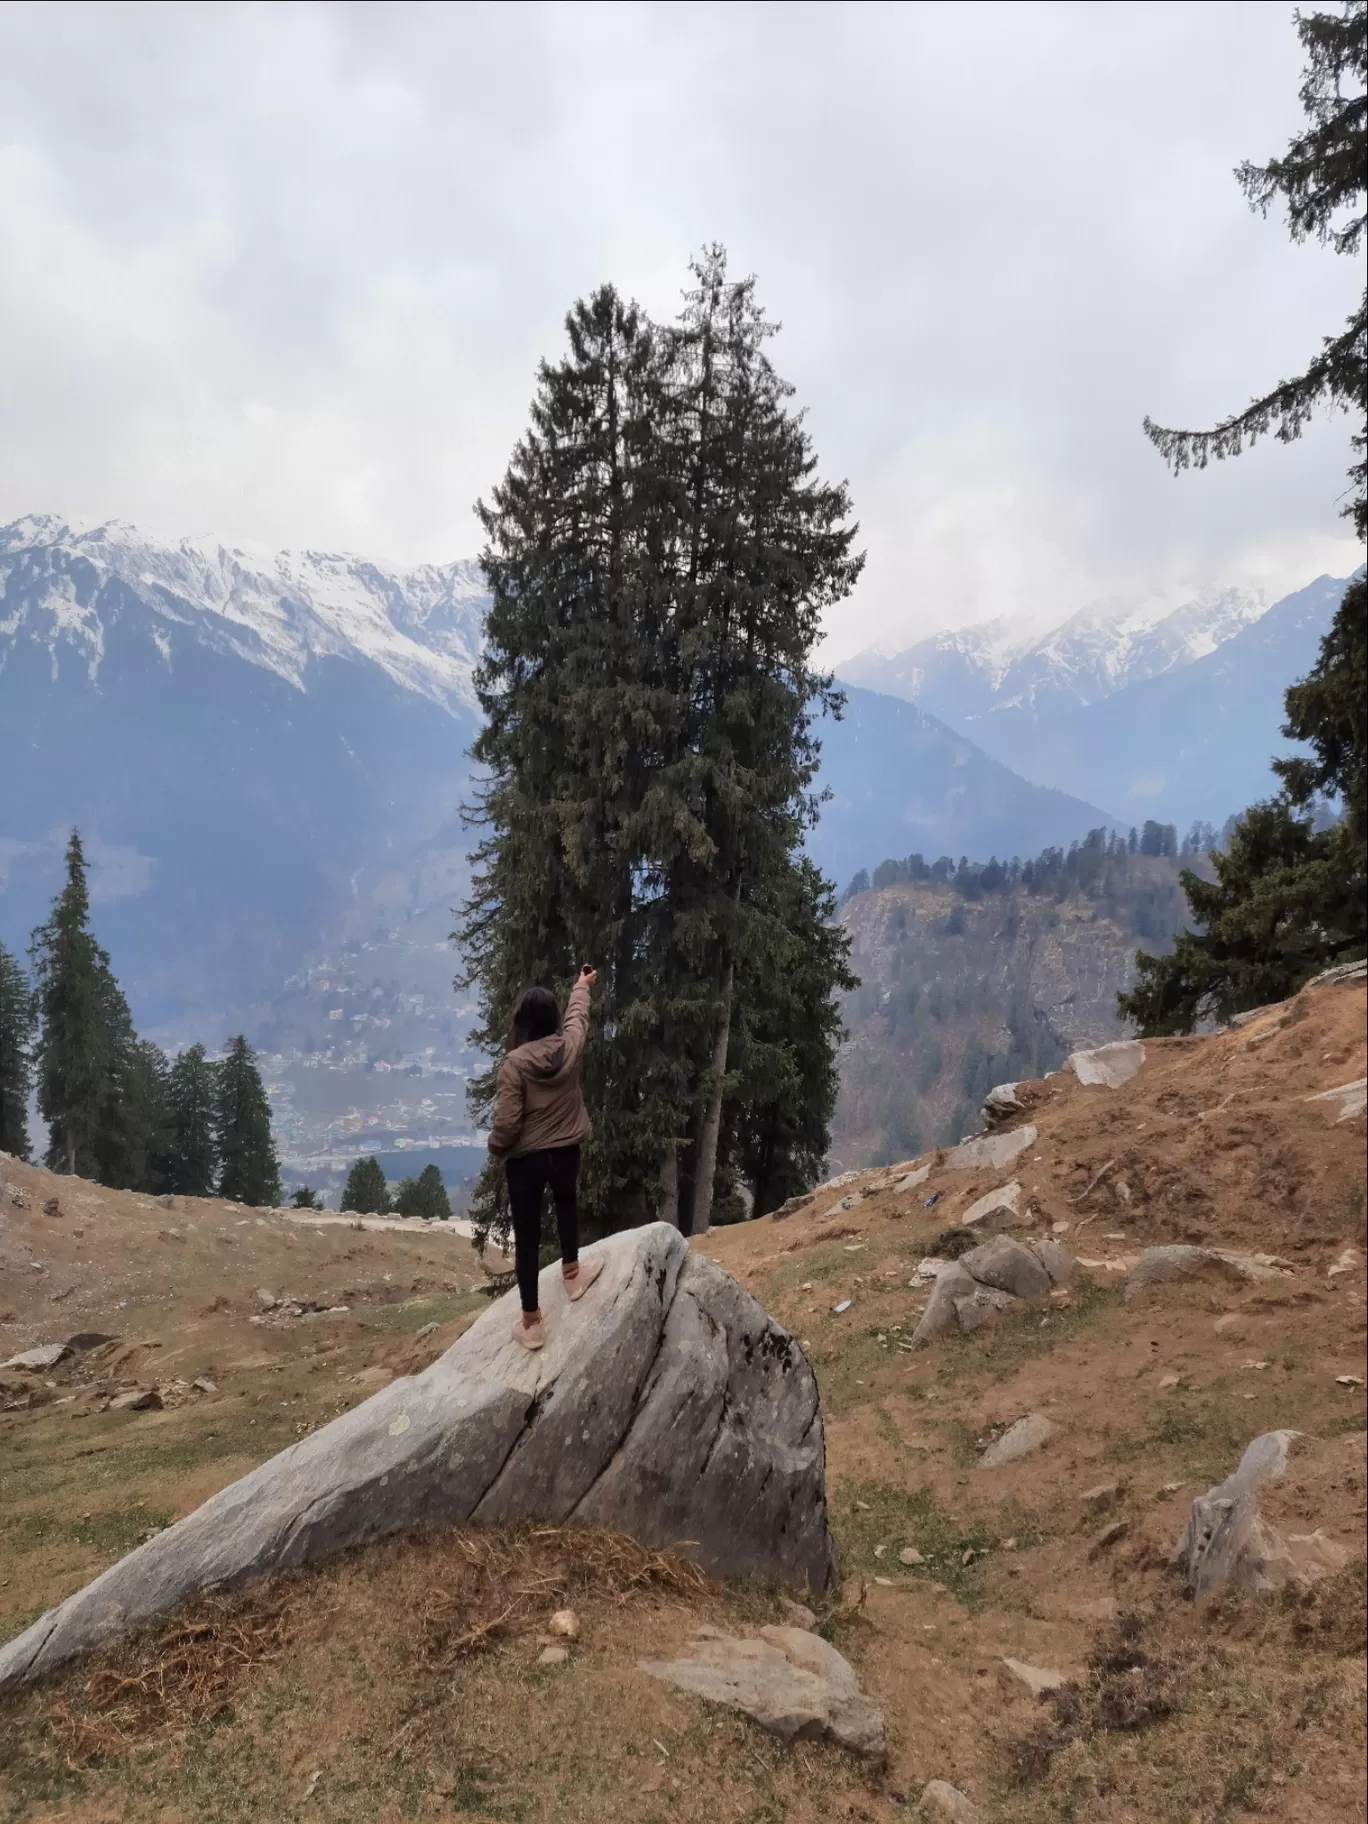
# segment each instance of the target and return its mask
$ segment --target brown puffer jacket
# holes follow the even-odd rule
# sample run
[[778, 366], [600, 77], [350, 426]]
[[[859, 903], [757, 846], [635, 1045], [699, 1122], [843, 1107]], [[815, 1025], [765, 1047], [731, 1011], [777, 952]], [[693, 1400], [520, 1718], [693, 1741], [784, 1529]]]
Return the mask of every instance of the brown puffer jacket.
[[571, 992], [561, 1031], [509, 1051], [498, 1068], [494, 1118], [488, 1141], [489, 1154], [498, 1159], [578, 1144], [588, 1136], [591, 1124], [580, 1091], [579, 1068], [587, 1031], [591, 987], [577, 983]]

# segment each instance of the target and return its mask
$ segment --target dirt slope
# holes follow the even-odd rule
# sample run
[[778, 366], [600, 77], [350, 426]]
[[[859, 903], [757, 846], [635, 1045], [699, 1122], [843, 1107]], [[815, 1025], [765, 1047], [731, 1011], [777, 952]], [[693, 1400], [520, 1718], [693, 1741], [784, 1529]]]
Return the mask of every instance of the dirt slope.
[[[1141, 1074], [1117, 1092], [1056, 1075], [1028, 1089], [1037, 1141], [1002, 1174], [932, 1169], [926, 1183], [901, 1197], [881, 1189], [823, 1221], [832, 1204], [883, 1174], [832, 1189], [795, 1216], [724, 1229], [694, 1243], [726, 1265], [807, 1344], [822, 1386], [833, 1516], [845, 1581], [822, 1621], [886, 1711], [892, 1762], [882, 1777], [811, 1743], [791, 1749], [637, 1675], [636, 1659], [676, 1647], [699, 1619], [736, 1629], [780, 1614], [775, 1592], [705, 1587], [604, 1543], [545, 1533], [398, 1543], [274, 1585], [130, 1645], [0, 1709], [0, 1816], [14, 1820], [340, 1818], [815, 1821], [913, 1816], [923, 1782], [946, 1778], [972, 1796], [985, 1818], [1214, 1821], [1258, 1815], [1303, 1823], [1364, 1818], [1364, 1118], [1316, 1095], [1365, 1076], [1365, 997], [1362, 984], [1320, 988], [1220, 1036], [1150, 1044]], [[118, 1331], [120, 1344], [61, 1363], [42, 1403], [0, 1414], [0, 1631], [9, 1634], [139, 1538], [400, 1368], [421, 1366], [482, 1307], [469, 1247], [447, 1236], [319, 1230], [208, 1203], [174, 1212], [4, 1164], [32, 1198], [26, 1211], [2, 1203], [4, 1351], [80, 1329]], [[1286, 1532], [1321, 1531], [1350, 1554], [1347, 1568], [1308, 1595], [1187, 1604], [1166, 1562], [1192, 1497], [1229, 1473], [1250, 1437], [1278, 1426], [1303, 1433], [1267, 1513]], [[914, 1352], [905, 1345], [928, 1294], [914, 1269], [974, 1199], [1012, 1174], [1022, 1182], [1023, 1234], [1053, 1232], [1091, 1263], [1073, 1294], [977, 1334]], [[1143, 1246], [1190, 1239], [1276, 1256], [1286, 1264], [1263, 1281], [1162, 1287], [1127, 1303], [1118, 1281]], [[1045, 1413], [1061, 1430], [1043, 1450], [997, 1470], [977, 1466], [982, 1446], [1024, 1413]], [[128, 1376], [165, 1385], [208, 1373], [215, 1394], [168, 1394], [165, 1411], [105, 1411], [100, 1385]], [[1043, 1707], [1003, 1682], [1005, 1655], [1069, 1674], [1076, 1695]], [[580, 1611], [584, 1634], [565, 1668], [537, 1665], [549, 1610], [566, 1599]], [[257, 1316], [256, 1287], [351, 1308], [335, 1316]], [[40, 1196], [56, 1193], [65, 1214], [44, 1218]]]

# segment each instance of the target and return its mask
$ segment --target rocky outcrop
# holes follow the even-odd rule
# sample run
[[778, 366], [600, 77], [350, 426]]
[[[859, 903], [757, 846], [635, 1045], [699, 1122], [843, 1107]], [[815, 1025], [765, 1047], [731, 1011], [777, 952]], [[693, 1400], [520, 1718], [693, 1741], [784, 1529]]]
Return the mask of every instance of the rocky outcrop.
[[1035, 1144], [1039, 1134], [1035, 1126], [1029, 1125], [1005, 1132], [992, 1133], [963, 1141], [950, 1152], [944, 1161], [944, 1170], [1002, 1169], [1023, 1151]]
[[1123, 1294], [1127, 1299], [1152, 1286], [1180, 1282], [1211, 1280], [1234, 1286], [1287, 1277], [1292, 1272], [1288, 1264], [1272, 1256], [1243, 1254], [1232, 1250], [1215, 1249], [1188, 1244], [1166, 1244], [1143, 1250], [1124, 1280]]
[[691, 1642], [687, 1657], [672, 1661], [641, 1662], [642, 1672], [706, 1699], [742, 1710], [765, 1728], [789, 1741], [798, 1737], [830, 1739], [866, 1759], [882, 1762], [886, 1755], [883, 1715], [861, 1692], [854, 1671], [842, 1655], [819, 1636], [802, 1628], [774, 1626], [761, 1628], [759, 1638], [738, 1639], [706, 1628]]
[[936, 1274], [930, 1299], [911, 1341], [923, 1345], [955, 1332], [968, 1334], [1073, 1282], [1076, 1263], [1067, 1250], [1051, 1239], [1022, 1244], [1000, 1233], [969, 1249], [960, 1259], [942, 1264]]
[[1230, 1586], [1262, 1595], [1290, 1585], [1305, 1587], [1348, 1562], [1344, 1549], [1318, 1531], [1303, 1535], [1282, 1535], [1260, 1515], [1257, 1498], [1260, 1487], [1283, 1476], [1290, 1446], [1299, 1434], [1288, 1429], [1257, 1436], [1247, 1447], [1235, 1472], [1192, 1502], [1186, 1527], [1174, 1560], [1182, 1568], [1188, 1593], [1200, 1599]]
[[823, 1439], [815, 1380], [800, 1348], [723, 1269], [689, 1250], [675, 1228], [659, 1223], [611, 1237], [590, 1251], [604, 1260], [601, 1277], [577, 1305], [568, 1303], [556, 1265], [541, 1276], [548, 1345], [532, 1356], [510, 1337], [516, 1294], [500, 1299], [427, 1371], [393, 1382], [357, 1408], [278, 1455], [127, 1556], [0, 1650], [0, 1689], [31, 1678], [198, 1591], [237, 1586], [352, 1546], [410, 1530], [525, 1518], [613, 1527], [653, 1545], [684, 1550], [715, 1574], [754, 1574], [799, 1587], [827, 1588], [836, 1572], [825, 1499]]

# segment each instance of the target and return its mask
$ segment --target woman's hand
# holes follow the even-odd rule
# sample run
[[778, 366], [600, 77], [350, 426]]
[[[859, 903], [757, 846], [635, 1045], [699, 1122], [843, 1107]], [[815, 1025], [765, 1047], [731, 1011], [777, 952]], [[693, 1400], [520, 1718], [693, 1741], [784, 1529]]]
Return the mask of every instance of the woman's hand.
[[581, 969], [579, 977], [580, 984], [592, 988], [597, 979], [597, 971], [592, 966], [584, 965]]

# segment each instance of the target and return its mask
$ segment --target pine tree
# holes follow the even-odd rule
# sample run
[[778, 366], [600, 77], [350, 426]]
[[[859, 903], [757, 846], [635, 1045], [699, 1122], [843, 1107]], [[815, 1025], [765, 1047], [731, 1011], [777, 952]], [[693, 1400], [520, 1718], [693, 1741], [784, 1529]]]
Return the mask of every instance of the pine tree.
[[291, 1197], [290, 1207], [299, 1210], [321, 1210], [326, 1207], [323, 1197], [306, 1184], [296, 1188]]
[[[1346, 0], [1339, 12], [1296, 14], [1297, 32], [1308, 58], [1299, 97], [1309, 124], [1283, 156], [1264, 165], [1244, 164], [1235, 173], [1252, 207], [1264, 214], [1280, 199], [1287, 207], [1289, 234], [1297, 243], [1313, 238], [1352, 258], [1360, 253], [1366, 221], [1363, 205], [1368, 158], [1368, 0]], [[1365, 454], [1364, 420], [1368, 413], [1368, 285], [1361, 303], [1338, 336], [1323, 338], [1322, 348], [1301, 375], [1284, 382], [1208, 432], [1162, 429], [1146, 417], [1143, 428], [1176, 473], [1235, 455], [1267, 433], [1291, 443], [1323, 404], [1351, 413], [1357, 426], [1352, 441], [1359, 458], [1350, 468], [1351, 498], [1343, 513], [1353, 519], [1360, 539], [1368, 539], [1368, 458]]]
[[218, 1107], [216, 1132], [220, 1161], [219, 1196], [251, 1206], [278, 1205], [281, 1193], [278, 1162], [271, 1132], [270, 1107], [252, 1051], [243, 1036], [238, 1034], [218, 1068]]
[[[845, 489], [819, 485], [807, 436], [763, 350], [770, 333], [749, 281], [729, 283], [720, 249], [703, 259], [681, 323], [662, 331], [607, 286], [569, 314], [567, 360], [541, 369], [530, 429], [482, 517], [488, 540], [482, 559], [493, 600], [477, 687], [487, 722], [474, 750], [490, 779], [474, 815], [488, 829], [459, 936], [481, 1001], [480, 1044], [501, 1052], [515, 994], [529, 980], [566, 992], [580, 962], [601, 971], [583, 1077], [596, 1122], [580, 1185], [590, 1235], [656, 1215], [707, 1226], [713, 1183], [728, 1178], [739, 1122], [723, 1122], [736, 985], [752, 909], [790, 861], [812, 814], [813, 714], [840, 699], [808, 662], [822, 612], [848, 591], [858, 573]], [[476, 1191], [476, 1223], [503, 1226], [501, 1177], [489, 1170]], [[472, 1111], [487, 1115], [493, 1071], [472, 1085]]]
[[401, 1181], [394, 1194], [393, 1209], [397, 1215], [446, 1220], [451, 1216], [450, 1203], [439, 1168], [434, 1164], [428, 1164], [417, 1177], [406, 1177]]
[[55, 899], [49, 921], [34, 931], [31, 946], [40, 1029], [37, 1051], [38, 1107], [50, 1130], [45, 1163], [53, 1170], [95, 1177], [110, 1110], [118, 1034], [110, 1028], [119, 1011], [111, 993], [110, 960], [88, 929], [89, 903], [84, 856], [78, 833], [73, 829], [66, 851], [66, 883]]
[[339, 1205], [340, 1210], [363, 1214], [388, 1214], [391, 1207], [387, 1184], [378, 1160], [373, 1156], [355, 1161], [350, 1169]]
[[192, 1197], [213, 1197], [220, 1168], [216, 1132], [219, 1101], [218, 1074], [202, 1044], [196, 1044], [179, 1054], [170, 1070], [168, 1086], [167, 1190]]
[[31, 1079], [30, 1051], [35, 1025], [34, 996], [20, 962], [0, 944], [0, 1151], [27, 1161], [30, 1151], [27, 1116]]
[[170, 1190], [170, 1151], [169, 1064], [158, 1046], [135, 1036], [123, 999], [109, 978], [116, 998], [110, 1013], [115, 1061], [103, 1106], [96, 1148], [96, 1176], [99, 1183], [157, 1194]]

